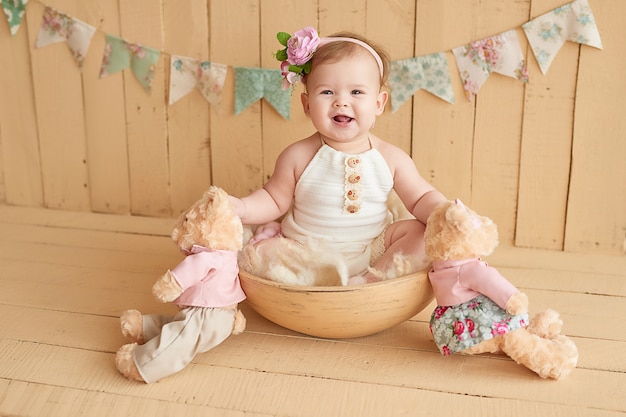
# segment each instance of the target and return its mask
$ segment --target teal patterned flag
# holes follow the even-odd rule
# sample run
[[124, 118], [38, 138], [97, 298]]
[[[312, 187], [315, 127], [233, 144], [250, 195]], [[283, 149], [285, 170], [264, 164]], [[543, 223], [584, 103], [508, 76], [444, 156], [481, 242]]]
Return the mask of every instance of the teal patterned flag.
[[235, 67], [235, 114], [238, 114], [253, 103], [263, 98], [285, 119], [289, 121], [290, 115], [291, 92], [282, 89], [282, 74], [280, 70], [255, 68]]
[[403, 103], [410, 99], [419, 89], [423, 89], [436, 96], [450, 103], [455, 103], [454, 94], [452, 88], [448, 65], [445, 53], [436, 53], [434, 54], [395, 61], [392, 62], [389, 80], [391, 92], [391, 98], [392, 112], [397, 111]]
[[154, 76], [155, 68], [160, 56], [160, 51], [139, 45], [130, 43], [120, 38], [110, 35], [106, 35], [106, 42], [100, 74], [101, 78], [130, 67], [134, 75], [147, 92], [151, 92], [151, 84]]
[[2, 6], [8, 22], [11, 34], [14, 36], [17, 32], [19, 28], [23, 18], [28, 0], [2, 0]]

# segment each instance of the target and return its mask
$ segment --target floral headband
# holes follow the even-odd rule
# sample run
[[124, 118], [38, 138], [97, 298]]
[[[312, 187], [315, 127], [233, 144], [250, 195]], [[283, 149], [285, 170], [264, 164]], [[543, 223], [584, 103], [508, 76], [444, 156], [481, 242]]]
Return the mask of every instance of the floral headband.
[[354, 43], [366, 49], [375, 58], [382, 78], [384, 70], [382, 60], [379, 55], [371, 46], [364, 42], [354, 38], [344, 37], [330, 37], [320, 38], [316, 30], [313, 27], [309, 26], [295, 32], [293, 36], [285, 32], [280, 32], [276, 35], [278, 40], [285, 48], [276, 52], [276, 59], [281, 62], [281, 69], [283, 77], [283, 89], [294, 87], [304, 74], [310, 74], [311, 66], [311, 60], [318, 47], [333, 42], [349, 42]]

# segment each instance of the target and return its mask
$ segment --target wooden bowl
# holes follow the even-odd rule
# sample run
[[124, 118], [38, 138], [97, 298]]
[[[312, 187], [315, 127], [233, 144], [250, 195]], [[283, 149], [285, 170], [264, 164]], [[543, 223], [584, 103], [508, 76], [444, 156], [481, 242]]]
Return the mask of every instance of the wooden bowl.
[[434, 297], [426, 270], [397, 278], [375, 283], [344, 287], [340, 286], [296, 286], [279, 283], [252, 275], [244, 270], [240, 270], [241, 285], [247, 297], [247, 302], [254, 310], [267, 319], [281, 326], [305, 334], [325, 338], [350, 338], [370, 335], [392, 327], [412, 317], [429, 305]]

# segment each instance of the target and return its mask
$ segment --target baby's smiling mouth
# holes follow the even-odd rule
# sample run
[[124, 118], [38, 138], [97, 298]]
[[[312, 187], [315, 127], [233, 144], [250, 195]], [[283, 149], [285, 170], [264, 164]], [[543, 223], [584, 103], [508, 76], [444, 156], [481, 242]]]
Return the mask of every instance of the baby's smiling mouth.
[[339, 123], [348, 123], [352, 121], [354, 119], [350, 117], [343, 115], [338, 115], [333, 117], [333, 120]]

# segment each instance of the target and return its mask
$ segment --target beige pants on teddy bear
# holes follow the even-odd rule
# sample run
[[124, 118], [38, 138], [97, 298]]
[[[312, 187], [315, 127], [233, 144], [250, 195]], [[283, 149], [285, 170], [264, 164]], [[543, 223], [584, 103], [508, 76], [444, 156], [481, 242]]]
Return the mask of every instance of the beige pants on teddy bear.
[[143, 337], [146, 343], [137, 346], [133, 353], [135, 363], [140, 374], [147, 383], [151, 383], [184, 369], [198, 353], [203, 353], [222, 343], [233, 331], [236, 309], [187, 307], [182, 309], [176, 316], [143, 315]]

